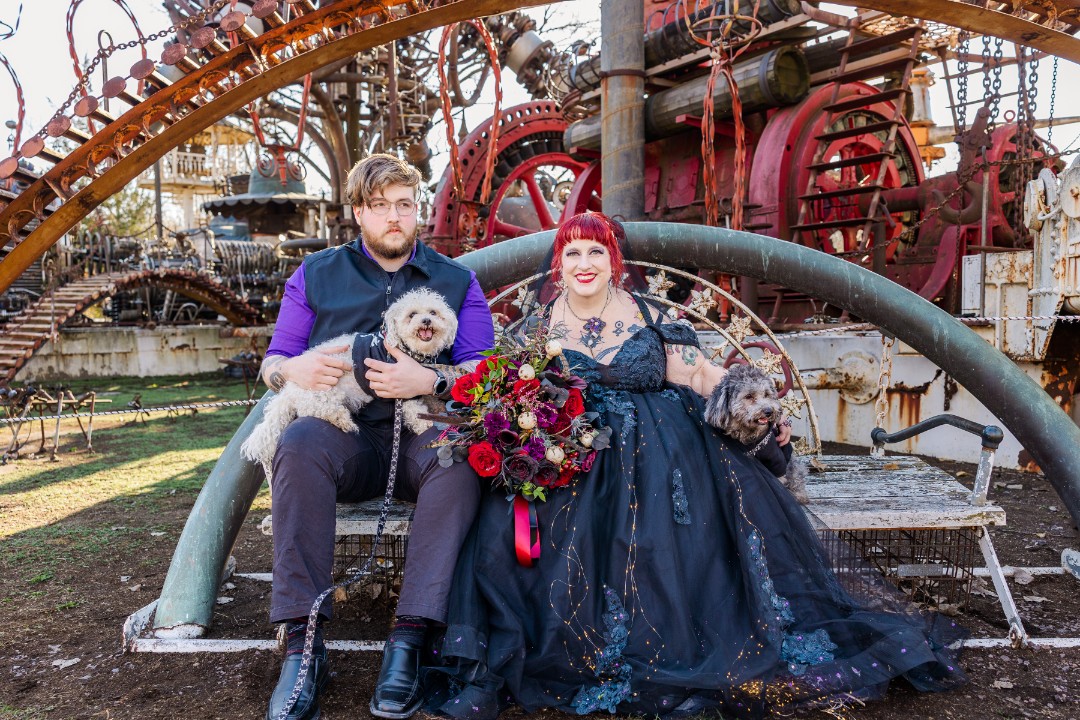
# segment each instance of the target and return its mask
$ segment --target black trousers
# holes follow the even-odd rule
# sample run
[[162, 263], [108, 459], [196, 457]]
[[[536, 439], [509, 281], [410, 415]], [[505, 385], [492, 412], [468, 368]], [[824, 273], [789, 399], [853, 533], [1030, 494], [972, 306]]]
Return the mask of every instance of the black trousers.
[[[294, 420], [281, 435], [273, 463], [272, 514], [274, 554], [271, 622], [307, 616], [316, 597], [332, 584], [336, 502], [357, 502], [385, 495], [393, 438], [391, 425], [361, 426], [358, 433], [346, 433], [322, 420], [308, 417]], [[441, 622], [446, 620], [448, 595], [459, 550], [476, 514], [480, 495], [479, 479], [467, 463], [456, 463], [445, 469], [438, 464], [435, 450], [427, 447], [437, 436], [435, 429], [419, 436], [403, 429], [394, 497], [416, 503], [397, 614], [418, 616]], [[320, 613], [327, 618], [332, 616], [331, 599], [327, 598]]]

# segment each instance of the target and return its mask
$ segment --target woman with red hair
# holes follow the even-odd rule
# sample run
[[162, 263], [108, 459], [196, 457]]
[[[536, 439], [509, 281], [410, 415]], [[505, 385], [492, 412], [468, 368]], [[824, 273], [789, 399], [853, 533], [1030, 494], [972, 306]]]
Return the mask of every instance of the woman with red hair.
[[580, 714], [601, 711], [647, 715], [719, 713], [725, 716], [750, 717], [828, 702], [835, 710], [848, 699], [880, 696], [892, 678], [903, 677], [920, 690], [944, 690], [964, 680], [952, 648], [965, 632], [946, 618], [917, 615], [883, 583], [873, 608], [850, 597], [836, 581], [826, 551], [797, 501], [746, 447], [704, 422], [705, 398], [725, 372], [705, 357], [690, 324], [672, 321], [626, 287], [622, 226], [598, 212], [571, 217], [556, 233], [551, 263], [559, 290], [539, 312], [551, 336], [559, 338], [572, 371], [587, 381], [586, 410], [599, 414], [596, 426], [611, 428], [610, 443], [567, 489], [551, 492], [546, 502], [534, 502], [541, 554], [531, 568], [517, 564], [513, 524], [502, 492], [488, 495], [457, 563], [446, 635], [434, 648], [442, 664], [428, 672], [430, 708], [462, 719], [491, 720], [511, 701], [530, 711], [549, 706]]

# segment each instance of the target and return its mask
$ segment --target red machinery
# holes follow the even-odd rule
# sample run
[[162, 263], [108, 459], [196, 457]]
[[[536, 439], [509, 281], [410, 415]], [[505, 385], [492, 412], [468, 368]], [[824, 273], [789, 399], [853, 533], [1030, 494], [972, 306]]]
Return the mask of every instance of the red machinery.
[[[984, 118], [959, 139], [963, 155], [958, 171], [926, 180], [915, 134], [900, 104], [909, 98], [908, 81], [915, 58], [919, 34], [910, 29], [850, 45], [851, 58], [864, 51], [861, 68], [849, 82], [816, 84], [796, 103], [745, 112], [748, 184], [745, 230], [801, 243], [864, 265], [952, 311], [957, 310], [960, 260], [966, 254], [1015, 246], [1015, 166], [992, 164], [1017, 157], [1016, 124], [1006, 124], [987, 134]], [[503, 239], [549, 228], [575, 212], [600, 208], [600, 153], [566, 148], [564, 137], [575, 137], [554, 101], [527, 103], [502, 112], [492, 203], [478, 204], [488, 145], [484, 122], [460, 146], [466, 197], [455, 198], [445, 175], [436, 195], [426, 238], [439, 249], [453, 255]], [[700, 116], [680, 115], [681, 130], [646, 142], [645, 209], [648, 220], [702, 223], [705, 218]], [[823, 309], [783, 289], [742, 283], [743, 301], [756, 302], [762, 315], [779, 322], [798, 322]], [[715, 147], [716, 193], [729, 208], [734, 188], [734, 131], [721, 117]], [[836, 65], [845, 51], [825, 53], [808, 50], [808, 75]], [[987, 241], [981, 241], [983, 178], [978, 163], [989, 160]], [[689, 83], [706, 72], [701, 61], [675, 81]], [[861, 81], [883, 76], [895, 81], [882, 89]], [[1031, 133], [1029, 156], [1043, 153], [1042, 142]]]

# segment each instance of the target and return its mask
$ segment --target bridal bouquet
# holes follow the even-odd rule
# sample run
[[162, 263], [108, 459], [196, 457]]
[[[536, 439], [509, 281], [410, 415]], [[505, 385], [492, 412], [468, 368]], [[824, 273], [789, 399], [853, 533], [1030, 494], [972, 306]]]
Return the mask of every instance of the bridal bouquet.
[[557, 340], [548, 340], [542, 331], [524, 346], [510, 348], [496, 347], [472, 372], [457, 379], [451, 390], [453, 400], [447, 404], [448, 415], [435, 420], [448, 425], [434, 445], [438, 447], [439, 463], [446, 467], [455, 461], [467, 461], [481, 478], [490, 478], [494, 487], [504, 488], [510, 500], [519, 497], [529, 501], [545, 501], [547, 491], [569, 485], [578, 472], [590, 470], [598, 451], [608, 446], [612, 429], [597, 426], [598, 413], [585, 412], [583, 392], [588, 384], [580, 377], [570, 373]]

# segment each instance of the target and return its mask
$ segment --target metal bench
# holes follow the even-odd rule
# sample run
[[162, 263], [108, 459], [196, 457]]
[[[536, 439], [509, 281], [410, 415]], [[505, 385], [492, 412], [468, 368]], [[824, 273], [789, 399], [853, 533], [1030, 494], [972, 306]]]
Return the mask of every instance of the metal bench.
[[[1010, 628], [1009, 639], [1017, 646], [1028, 639], [986, 527], [1005, 524], [1006, 516], [1002, 507], [979, 501], [981, 497], [944, 471], [912, 456], [823, 456], [819, 471], [810, 474], [806, 488], [811, 501], [804, 511], [825, 542], [845, 545], [844, 551], [832, 555], [852, 557], [855, 561], [835, 568], [843, 583], [857, 593], [858, 572], [874, 567], [914, 599], [959, 604], [975, 577], [974, 548], [979, 548]], [[338, 547], [354, 542], [344, 554], [351, 559], [370, 545], [381, 507], [381, 500], [337, 506]], [[384, 546], [380, 553], [392, 568], [401, 569], [403, 545], [411, 527], [411, 504], [397, 502], [384, 531]], [[368, 541], [347, 539], [361, 537]]]

